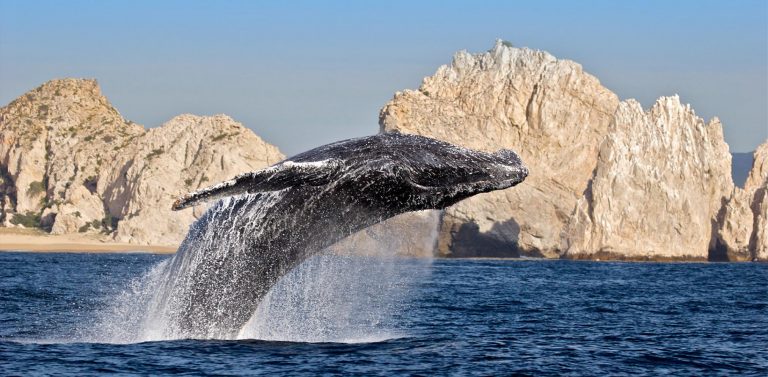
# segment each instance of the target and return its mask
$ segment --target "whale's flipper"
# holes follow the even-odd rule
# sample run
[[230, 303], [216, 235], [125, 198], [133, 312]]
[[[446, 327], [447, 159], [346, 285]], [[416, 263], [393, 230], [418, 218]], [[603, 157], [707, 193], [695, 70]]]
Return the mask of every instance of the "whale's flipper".
[[340, 166], [340, 162], [336, 160], [324, 160], [313, 162], [300, 162], [286, 161], [259, 171], [240, 174], [234, 178], [206, 188], [183, 195], [172, 204], [172, 211], [180, 210], [203, 202], [240, 194], [271, 191], [276, 191], [297, 186], [319, 186], [327, 184]]

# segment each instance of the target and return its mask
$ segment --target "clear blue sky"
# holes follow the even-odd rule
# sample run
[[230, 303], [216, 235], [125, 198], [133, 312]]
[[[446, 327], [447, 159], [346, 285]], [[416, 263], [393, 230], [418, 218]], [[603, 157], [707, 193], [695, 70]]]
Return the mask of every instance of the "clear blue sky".
[[732, 151], [750, 151], [768, 136], [768, 1], [430, 1], [78, 1], [0, 1], [0, 103], [4, 104], [49, 79], [65, 77], [97, 77], [105, 94], [125, 117], [152, 128], [181, 113], [229, 114], [290, 155], [333, 140], [376, 133], [378, 110], [398, 89], [417, 88], [424, 76], [432, 74], [439, 65], [449, 63], [455, 50], [486, 51], [499, 38], [577, 61], [623, 99], [636, 98], [647, 107], [659, 96], [677, 93], [706, 119], [719, 115]]

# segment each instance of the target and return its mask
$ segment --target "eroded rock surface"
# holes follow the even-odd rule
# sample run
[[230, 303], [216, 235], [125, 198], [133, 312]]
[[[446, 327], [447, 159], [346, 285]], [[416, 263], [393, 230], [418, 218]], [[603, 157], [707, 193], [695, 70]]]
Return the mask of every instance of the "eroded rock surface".
[[209, 117], [186, 115], [176, 117], [161, 127], [148, 130], [123, 118], [101, 93], [95, 80], [64, 79], [51, 81], [19, 98], [0, 110], [0, 218], [5, 226], [41, 227], [57, 234], [76, 233], [100, 234], [105, 239], [115, 239], [122, 242], [162, 245], [177, 245], [185, 235], [187, 227], [202, 212], [199, 208], [172, 213], [170, 208], [175, 196], [231, 177], [242, 172], [256, 170], [277, 162], [284, 157], [278, 150], [229, 117], [221, 115]]
[[[634, 100], [622, 101], [574, 62], [556, 59], [545, 52], [513, 47], [499, 40], [489, 52], [478, 54], [458, 52], [450, 65], [440, 67], [434, 76], [425, 78], [419, 89], [399, 92], [380, 112], [380, 131], [416, 133], [487, 151], [508, 147], [517, 151], [532, 171], [526, 181], [513, 189], [478, 196], [447, 209], [440, 225], [439, 254], [447, 256], [513, 256], [524, 255], [572, 258], [602, 258], [648, 260], [747, 260], [755, 256], [766, 238], [765, 216], [758, 215], [766, 208], [759, 183], [743, 190], [734, 186], [731, 176], [731, 157], [718, 119], [706, 123], [676, 96], [660, 98], [647, 112]], [[764, 182], [758, 172], [752, 180]]]
[[562, 232], [578, 199], [586, 188], [596, 162], [598, 146], [603, 139], [619, 101], [616, 95], [601, 85], [596, 78], [584, 72], [579, 64], [566, 60], [559, 60], [546, 52], [508, 46], [499, 40], [489, 52], [474, 55], [463, 51], [456, 54], [450, 65], [440, 67], [433, 76], [425, 78], [419, 90], [400, 91], [380, 112], [381, 132], [395, 131], [425, 135], [472, 148], [490, 151], [506, 148], [515, 150], [529, 167], [531, 172], [525, 182], [510, 190], [476, 196], [446, 210], [440, 232], [439, 254], [451, 256], [493, 256], [532, 255], [554, 257], [559, 255]]
[[661, 97], [646, 113], [635, 100], [623, 101], [617, 110], [605, 141], [601, 145], [594, 177], [578, 204], [565, 236], [565, 256], [571, 258], [615, 257], [633, 259], [707, 260], [712, 247], [713, 235], [717, 228], [717, 215], [733, 189], [730, 153], [723, 137], [721, 124], [716, 118], [707, 123], [695, 115], [690, 106], [681, 104], [678, 97]]
[[[0, 184], [0, 193], [3, 197], [2, 219], [5, 226], [21, 225], [32, 226], [36, 224], [60, 233], [90, 230], [95, 223], [101, 228], [105, 213], [97, 188], [97, 180], [108, 163], [119, 156], [122, 147], [144, 133], [144, 128], [125, 120], [107, 101], [94, 80], [65, 79], [51, 81], [24, 95], [0, 110], [0, 170], [3, 180]], [[56, 216], [60, 211], [62, 216], [56, 225]]]
[[754, 154], [754, 163], [746, 182], [745, 187], [745, 191], [752, 193], [751, 206], [753, 213], [753, 220], [754, 228], [750, 243], [753, 259], [764, 261], [768, 261], [768, 140], [757, 148]]
[[740, 261], [744, 261], [753, 259], [751, 243], [754, 229], [754, 216], [752, 207], [754, 192], [749, 192], [739, 187], [735, 187], [731, 195], [724, 204], [718, 216], [718, 223], [717, 238], [715, 248], [712, 252], [713, 259], [721, 260]]
[[717, 246], [715, 250], [719, 259], [740, 261], [749, 260], [768, 260], [768, 196], [768, 140], [756, 149], [753, 158], [753, 164], [743, 189], [736, 187], [721, 210], [718, 223]]

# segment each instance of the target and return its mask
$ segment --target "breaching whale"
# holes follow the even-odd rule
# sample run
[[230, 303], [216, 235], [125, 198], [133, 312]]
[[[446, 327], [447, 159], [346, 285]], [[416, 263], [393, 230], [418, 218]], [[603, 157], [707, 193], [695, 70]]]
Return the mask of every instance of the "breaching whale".
[[441, 209], [474, 195], [515, 186], [526, 178], [528, 171], [518, 155], [509, 149], [488, 153], [465, 148], [422, 136], [392, 133], [383, 134], [335, 142], [300, 154], [262, 170], [243, 174], [221, 183], [183, 196], [173, 204], [173, 209], [178, 210], [206, 201], [221, 199], [193, 224], [177, 253], [166, 267], [165, 276], [151, 303], [153, 321], [160, 320], [163, 338], [234, 338], [251, 317], [262, 299], [279, 278], [308, 258], [353, 233], [402, 213], [427, 209]]

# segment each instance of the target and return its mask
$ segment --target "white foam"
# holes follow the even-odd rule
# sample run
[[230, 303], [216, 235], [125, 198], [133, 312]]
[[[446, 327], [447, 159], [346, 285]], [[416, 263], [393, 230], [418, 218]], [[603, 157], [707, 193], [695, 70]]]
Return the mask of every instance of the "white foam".
[[[394, 318], [405, 310], [411, 298], [411, 287], [423, 278], [429, 270], [407, 263], [431, 263], [430, 259], [411, 262], [393, 257], [391, 246], [395, 241], [385, 237], [374, 241], [365, 252], [366, 257], [323, 253], [311, 258], [279, 280], [264, 298], [250, 319], [233, 339], [253, 339], [313, 343], [370, 343], [386, 341], [406, 336]], [[96, 321], [75, 342], [130, 343], [182, 339], [185, 335], [167, 331], [175, 313], [164, 306], [172, 289], [167, 283], [173, 260], [166, 260], [149, 269], [144, 275], [132, 281], [120, 294], [110, 298], [112, 305], [100, 313]], [[184, 263], [196, 263], [185, 258]], [[424, 237], [436, 237], [435, 233]], [[386, 232], [393, 235], [399, 232]]]

